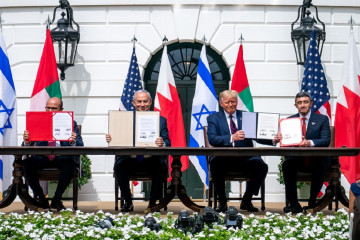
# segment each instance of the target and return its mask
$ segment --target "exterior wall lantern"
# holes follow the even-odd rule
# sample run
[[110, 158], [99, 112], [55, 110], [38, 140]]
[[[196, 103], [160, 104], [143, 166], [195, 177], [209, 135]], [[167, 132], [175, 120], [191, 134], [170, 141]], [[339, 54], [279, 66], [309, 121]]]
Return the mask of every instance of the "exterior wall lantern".
[[[57, 56], [57, 68], [61, 71], [60, 76], [61, 80], [65, 80], [65, 70], [69, 67], [74, 66], [74, 63], [77, 51], [77, 47], [80, 39], [80, 28], [78, 24], [74, 21], [73, 16], [73, 11], [68, 1], [66, 0], [59, 0], [60, 5], [54, 9], [53, 18], [50, 24], [54, 23], [56, 15], [56, 11], [60, 8], [64, 10], [61, 14], [62, 17], [57, 21], [57, 26], [49, 31], [53, 41], [55, 53]], [[74, 24], [77, 27], [74, 30]]]
[[[314, 29], [316, 36], [316, 40], [320, 55], [322, 54], [323, 45], [325, 41], [326, 35], [325, 28], [325, 24], [319, 19], [318, 15], [318, 11], [317, 7], [312, 4], [312, 0], [304, 0], [302, 5], [299, 7], [297, 19], [291, 24], [291, 37], [295, 50], [298, 65], [305, 65], [307, 49], [309, 44], [310, 39], [312, 30]], [[310, 7], [314, 7], [316, 11], [316, 20], [314, 17], [310, 17], [311, 12], [309, 10]], [[300, 26], [294, 29], [295, 24], [299, 19], [301, 15]], [[322, 28], [315, 26], [317, 22], [321, 23]]]

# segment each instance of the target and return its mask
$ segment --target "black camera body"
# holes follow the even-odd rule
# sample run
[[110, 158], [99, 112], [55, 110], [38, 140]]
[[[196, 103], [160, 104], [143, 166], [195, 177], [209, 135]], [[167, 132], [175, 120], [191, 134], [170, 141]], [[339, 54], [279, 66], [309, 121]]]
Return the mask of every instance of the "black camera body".
[[204, 223], [201, 216], [200, 215], [196, 215], [198, 216], [194, 217], [194, 222], [190, 232], [193, 234], [195, 234], [201, 232], [204, 226]]
[[114, 225], [113, 220], [111, 217], [108, 217], [98, 223], [98, 226], [103, 229], [107, 228], [108, 229], [112, 227]]
[[194, 218], [192, 217], [190, 217], [190, 215], [186, 210], [182, 210], [179, 214], [177, 219], [175, 223], [175, 228], [176, 228], [181, 231], [186, 232], [188, 231], [188, 229], [193, 227], [194, 222]]
[[215, 222], [219, 223], [219, 218], [218, 213], [215, 212], [212, 208], [208, 206], [209, 207], [205, 207], [201, 216], [204, 223], [208, 224], [215, 223]]
[[240, 229], [242, 228], [243, 220], [241, 216], [237, 214], [239, 213], [238, 212], [235, 207], [231, 206], [228, 210], [224, 220], [227, 228], [234, 227], [234, 228], [238, 227]]
[[158, 231], [162, 228], [160, 224], [156, 222], [156, 221], [153, 217], [150, 217], [146, 218], [144, 222], [144, 226], [149, 228], [152, 231]]

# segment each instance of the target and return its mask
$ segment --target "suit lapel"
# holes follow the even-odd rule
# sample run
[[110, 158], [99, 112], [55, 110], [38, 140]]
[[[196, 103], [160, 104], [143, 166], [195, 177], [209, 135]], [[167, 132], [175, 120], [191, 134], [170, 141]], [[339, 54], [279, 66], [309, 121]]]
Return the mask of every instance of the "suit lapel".
[[224, 110], [223, 110], [219, 113], [221, 113], [220, 116], [220, 120], [219, 118], [220, 123], [226, 123], [224, 124], [220, 124], [221, 128], [222, 128], [221, 131], [225, 133], [225, 135], [231, 134], [230, 133], [229, 126], [227, 122], [226, 116], [224, 112]]
[[311, 112], [311, 113], [307, 127], [306, 135], [306, 139], [308, 139], [308, 138], [311, 134], [313, 130], [316, 125], [317, 121], [316, 116], [314, 112]]

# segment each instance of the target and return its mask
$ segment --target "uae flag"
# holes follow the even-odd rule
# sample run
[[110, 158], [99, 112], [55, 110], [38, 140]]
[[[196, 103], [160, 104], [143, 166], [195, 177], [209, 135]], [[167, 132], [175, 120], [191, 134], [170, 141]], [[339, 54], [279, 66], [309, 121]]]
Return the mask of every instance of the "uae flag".
[[[161, 62], [154, 106], [154, 111], [160, 111], [160, 115], [167, 119], [167, 124], [172, 147], [186, 147], [185, 135], [182, 112], [180, 101], [176, 87], [174, 78], [169, 60], [167, 54], [167, 46], [165, 45], [162, 56]], [[188, 156], [182, 156], [181, 159], [182, 166], [181, 171], [183, 171], [187, 169], [189, 165]], [[172, 157], [169, 157], [169, 167], [171, 172]]]
[[[351, 30], [345, 60], [343, 66], [340, 89], [337, 99], [335, 118], [335, 146], [340, 147], [344, 146], [349, 147], [360, 147], [360, 69], [360, 65], [358, 53], [353, 31]], [[340, 157], [341, 170], [350, 184], [360, 179], [360, 155], [353, 157]]]
[[[30, 111], [45, 111], [46, 103], [49, 98], [55, 97], [62, 98], [59, 80], [55, 55], [52, 41], [49, 28], [47, 29], [45, 42], [37, 74], [34, 85], [33, 90], [30, 101]], [[46, 181], [41, 181], [40, 184], [43, 189], [45, 195], [49, 194], [48, 193], [48, 186]]]
[[239, 50], [232, 79], [231, 90], [234, 90], [238, 92], [238, 102], [237, 109], [247, 111], [254, 112], [253, 101], [250, 89], [246, 72], [246, 70], [243, 57], [243, 46], [241, 43]]
[[30, 111], [44, 111], [45, 109], [46, 103], [49, 98], [54, 97], [62, 98], [57, 68], [56, 60], [52, 41], [49, 28], [47, 29], [45, 42], [38, 70], [31, 97], [30, 104]]

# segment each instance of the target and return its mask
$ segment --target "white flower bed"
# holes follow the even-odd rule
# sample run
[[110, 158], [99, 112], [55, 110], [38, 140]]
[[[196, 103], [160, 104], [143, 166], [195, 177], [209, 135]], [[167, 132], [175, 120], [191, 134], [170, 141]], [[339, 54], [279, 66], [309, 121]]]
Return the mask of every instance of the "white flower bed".
[[[203, 231], [194, 235], [177, 230], [174, 226], [176, 218], [169, 212], [164, 219], [157, 213], [144, 217], [137, 215], [131, 216], [127, 214], [122, 214], [114, 215], [100, 211], [96, 213], [83, 213], [77, 210], [74, 217], [71, 210], [61, 211], [59, 216], [54, 216], [52, 212], [40, 213], [30, 211], [25, 214], [12, 213], [8, 215], [0, 212], [0, 239], [93, 239], [175, 239], [197, 239], [201, 240], [214, 239], [256, 239], [265, 240], [286, 239], [290, 240], [301, 239], [327, 239], [331, 240], [336, 239], [349, 239], [349, 224], [348, 215], [345, 210], [341, 210], [333, 215], [326, 216], [320, 212], [316, 215], [307, 214], [309, 215], [297, 214], [295, 217], [289, 214], [284, 216], [277, 214], [267, 213], [262, 217], [258, 217], [251, 214], [247, 217], [243, 215], [243, 225], [242, 229], [226, 228], [223, 224], [224, 214], [220, 214], [221, 223], [210, 226], [205, 225]], [[160, 231], [152, 231], [148, 228], [144, 226], [144, 219], [149, 216], [153, 216], [162, 227]], [[111, 217], [114, 221], [114, 226], [109, 229], [103, 229], [98, 226], [99, 222], [107, 217]]]

